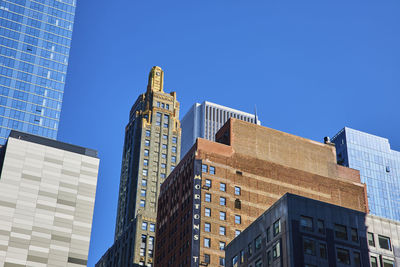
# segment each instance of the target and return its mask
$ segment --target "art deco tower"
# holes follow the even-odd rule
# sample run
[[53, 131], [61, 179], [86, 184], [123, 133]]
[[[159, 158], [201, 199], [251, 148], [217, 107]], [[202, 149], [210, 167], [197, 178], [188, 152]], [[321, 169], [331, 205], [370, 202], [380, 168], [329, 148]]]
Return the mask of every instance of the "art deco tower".
[[[164, 82], [164, 73], [160, 67], [153, 67], [150, 72], [147, 91], [138, 97], [130, 112], [129, 122], [125, 131], [125, 138], [122, 161], [120, 186], [115, 236], [115, 241], [113, 246], [103, 257], [96, 266], [110, 266], [113, 262], [119, 264], [118, 266], [128, 266], [132, 263], [149, 266], [152, 262], [154, 245], [158, 198], [160, 186], [178, 162], [180, 158], [180, 148], [181, 130], [179, 118], [179, 103], [176, 98], [176, 92], [165, 93], [163, 88]], [[123, 244], [116, 246], [128, 234], [132, 240], [132, 244]], [[113, 250], [118, 250], [125, 245], [129, 248], [126, 252], [120, 251], [117, 256], [111, 256]]]

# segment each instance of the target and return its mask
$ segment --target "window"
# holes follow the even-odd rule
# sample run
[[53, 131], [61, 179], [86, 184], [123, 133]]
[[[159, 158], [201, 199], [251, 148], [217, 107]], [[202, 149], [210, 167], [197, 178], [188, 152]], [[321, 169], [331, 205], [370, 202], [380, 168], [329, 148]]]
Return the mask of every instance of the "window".
[[142, 183], [141, 183], [143, 187], [146, 187], [147, 185], [147, 180], [146, 179], [142, 179]]
[[148, 166], [148, 160], [146, 159], [145, 158], [143, 162], [144, 166]]
[[207, 193], [205, 195], [205, 202], [211, 202], [211, 194]]
[[219, 218], [221, 219], [219, 220], [225, 221], [226, 219], [226, 213], [221, 211], [220, 211], [219, 215], [220, 214]]
[[211, 242], [210, 238], [204, 238], [204, 247], [209, 248], [210, 248]]
[[164, 169], [166, 168], [166, 164], [165, 163], [161, 163], [161, 168]]
[[208, 186], [206, 187], [211, 188], [212, 183], [211, 180], [207, 179], [205, 181], [205, 186]]
[[157, 107], [160, 107], [160, 102], [157, 102]]
[[142, 230], [147, 231], [148, 224], [146, 223], [148, 222], [142, 222], [142, 228], [141, 226]]
[[155, 232], [155, 224], [151, 223], [150, 224], [149, 229], [151, 232]]
[[210, 174], [213, 175], [215, 174], [215, 167], [211, 166], [210, 167]]
[[315, 256], [316, 255], [315, 242], [316, 241], [306, 238], [305, 237], [303, 241], [303, 245], [304, 253], [306, 254]]
[[225, 192], [226, 192], [226, 184], [224, 183], [220, 183], [220, 191]]
[[226, 243], [221, 241], [219, 243], [219, 248], [220, 250], [224, 250], [226, 245]]
[[234, 267], [238, 267], [238, 262], [239, 256], [237, 255], [233, 257], [232, 260], [232, 266]]
[[383, 267], [395, 267], [394, 262], [394, 261], [386, 259], [383, 259]]
[[140, 200], [140, 207], [145, 207], [145, 200]]
[[164, 134], [163, 135], [163, 139], [166, 140], [168, 139], [168, 135]]
[[241, 203], [240, 199], [236, 199], [234, 203], [235, 204], [235, 208], [237, 209], [241, 209]]
[[151, 135], [151, 134], [150, 130], [146, 130], [146, 137], [150, 137]]
[[210, 232], [211, 231], [211, 227], [210, 223], [205, 223], [204, 228], [205, 232]]
[[249, 243], [248, 246], [248, 252], [249, 258], [253, 253], [252, 243]]
[[380, 248], [382, 248], [387, 250], [391, 250], [391, 245], [390, 238], [388, 237], [383, 236], [379, 235], [378, 236], [378, 240]]
[[176, 163], [176, 156], [172, 156], [171, 158], [171, 162], [174, 163]]
[[159, 126], [161, 122], [161, 113], [157, 112], [156, 115], [156, 125]]
[[375, 247], [375, 245], [374, 234], [369, 232], [368, 231], [367, 237], [368, 235], [368, 245], [371, 246]]
[[220, 205], [225, 206], [226, 204], [226, 199], [224, 197], [220, 197]]
[[351, 240], [354, 242], [358, 242], [358, 232], [356, 228], [351, 228]]
[[235, 230], [235, 236], [236, 238], [239, 234], [240, 236], [241, 231], [239, 230]]
[[239, 215], [235, 215], [235, 224], [241, 224], [241, 216]]
[[202, 172], [207, 173], [208, 171], [208, 166], [204, 164], [202, 164]]
[[320, 258], [326, 259], [327, 257], [327, 251], [326, 244], [321, 243], [319, 244]]
[[219, 265], [221, 266], [225, 266], [225, 258], [221, 257], [219, 257]]
[[244, 263], [245, 254], [243, 249], [242, 251], [241, 249], [240, 254], [240, 263]]
[[144, 152], [144, 156], [149, 156], [149, 150], [145, 149]]
[[211, 215], [211, 209], [209, 208], [205, 208], [205, 215], [206, 217], [210, 217]]
[[141, 197], [146, 197], [146, 190], [145, 189], [141, 189]]
[[371, 267], [378, 267], [378, 265], [377, 258], [372, 256], [371, 257]]
[[147, 169], [143, 169], [142, 174], [143, 176], [147, 176], [148, 174], [148, 170]]
[[160, 176], [161, 178], [165, 178], [166, 176], [166, 174], [165, 173], [161, 173]]
[[162, 149], [167, 149], [167, 144], [162, 144]]
[[161, 155], [163, 159], [166, 159], [167, 155], [168, 154], [162, 153]]
[[346, 240], [347, 240], [347, 230], [346, 226], [337, 224], [336, 223], [334, 227], [335, 233], [335, 237], [339, 239]]
[[236, 186], [235, 187], [235, 195], [240, 195], [241, 193], [241, 188]]
[[271, 251], [268, 251], [267, 254], [267, 266], [271, 266], [272, 260], [272, 258]]
[[145, 140], [145, 146], [148, 146], [146, 147], [150, 146], [150, 140]]
[[176, 146], [172, 146], [172, 153], [176, 153], [176, 150], [177, 152]]
[[361, 263], [360, 254], [359, 252], [353, 252], [354, 263], [355, 267], [361, 267]]
[[256, 264], [255, 262], [255, 267], [262, 267], [263, 265], [262, 259], [258, 259], [260, 260], [257, 260]]
[[261, 248], [262, 239], [261, 236], [258, 236], [255, 240], [255, 249], [258, 250]]
[[175, 166], [171, 166], [170, 168], [171, 172], [174, 170]]
[[324, 221], [320, 219], [318, 219], [317, 224], [318, 229], [318, 233], [322, 234], [326, 234], [325, 233]]
[[210, 263], [210, 255], [208, 254], [204, 254], [204, 262], [206, 263]]
[[281, 231], [281, 225], [280, 220], [276, 220], [278, 221], [274, 222], [273, 227], [273, 233], [274, 237], [280, 233]]
[[175, 144], [177, 143], [177, 137], [172, 137], [172, 143]]
[[343, 264], [350, 265], [350, 255], [349, 251], [344, 249], [338, 248], [337, 249], [337, 260], [338, 262]]
[[280, 242], [278, 242], [273, 246], [272, 250], [273, 258], [274, 260], [280, 257]]
[[168, 128], [169, 127], [168, 123], [164, 123], [163, 126], [164, 128]]
[[161, 107], [164, 108], [165, 106], [165, 104], [163, 103], [161, 103]]
[[219, 229], [219, 234], [225, 236], [226, 234], [226, 228], [222, 226], [220, 226]]
[[302, 230], [308, 231], [312, 232], [313, 230], [313, 219], [310, 217], [304, 216], [300, 216], [300, 225]]
[[266, 230], [266, 240], [268, 243], [271, 239], [270, 232], [270, 228], [269, 226]]

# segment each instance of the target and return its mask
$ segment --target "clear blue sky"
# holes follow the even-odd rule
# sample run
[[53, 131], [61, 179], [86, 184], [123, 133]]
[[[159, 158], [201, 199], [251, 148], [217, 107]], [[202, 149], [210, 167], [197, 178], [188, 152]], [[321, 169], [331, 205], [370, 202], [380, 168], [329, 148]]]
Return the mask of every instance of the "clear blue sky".
[[152, 66], [159, 65], [165, 70], [165, 91], [176, 91], [181, 105], [181, 118], [193, 103], [205, 100], [251, 112], [256, 104], [263, 125], [311, 139], [321, 141], [324, 136], [332, 136], [345, 126], [389, 138], [393, 149], [400, 150], [400, 15], [400, 2], [396, 0], [374, 1], [347, 1], [295, 0], [291, 1], [249, 0], [245, 1], [229, 0], [181, 1], [79, 0], [59, 134], [59, 140], [98, 149], [101, 161], [88, 266], [93, 266], [113, 242], [124, 132], [130, 108], [139, 94], [145, 91], [148, 72]]

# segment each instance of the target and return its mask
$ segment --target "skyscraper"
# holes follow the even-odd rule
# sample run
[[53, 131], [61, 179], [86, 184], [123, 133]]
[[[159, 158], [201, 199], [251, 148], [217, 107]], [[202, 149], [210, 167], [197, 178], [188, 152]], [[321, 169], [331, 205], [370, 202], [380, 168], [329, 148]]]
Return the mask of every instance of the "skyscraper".
[[11, 131], [6, 145], [1, 148], [0, 164], [1, 168], [0, 191], [0, 266], [58, 266], [62, 267], [79, 266], [87, 266], [93, 211], [95, 199], [99, 161], [97, 157], [97, 151], [30, 134], [15, 131]]
[[[179, 105], [175, 92], [169, 93], [164, 93], [164, 73], [160, 67], [154, 67], [150, 70], [147, 92], [140, 95], [130, 111], [129, 122], [126, 127], [121, 172], [120, 185], [114, 246], [107, 252], [97, 264], [97, 266], [110, 266], [114, 261], [120, 266], [134, 263], [148, 266], [152, 264], [153, 257], [158, 198], [160, 186], [179, 161], [180, 157], [180, 149], [181, 131], [179, 117]], [[119, 240], [122, 236], [132, 236], [132, 242], [126, 242]], [[134, 232], [134, 235], [125, 233], [126, 231]], [[111, 253], [117, 249], [120, 253]], [[125, 251], [133, 251], [133, 253], [125, 253]], [[120, 244], [115, 248], [116, 244]]]
[[205, 101], [201, 104], [195, 103], [185, 115], [183, 118], [181, 123], [182, 127], [181, 155], [184, 156], [195, 143], [197, 138], [203, 138], [208, 140], [215, 141], [215, 135], [228, 119], [232, 117], [260, 125], [260, 122], [255, 114], [251, 114], [213, 103]]
[[367, 190], [369, 209], [372, 214], [394, 220], [400, 221], [400, 152], [391, 149], [388, 139], [377, 136], [345, 127], [331, 139], [336, 146], [338, 164], [339, 163], [343, 165], [360, 171], [361, 181], [367, 185]]
[[57, 136], [69, 55], [76, 4], [76, 0], [42, 0], [38, 1], [28, 0], [0, 0], [0, 144], [4, 144], [12, 128], [17, 130], [55, 139]]

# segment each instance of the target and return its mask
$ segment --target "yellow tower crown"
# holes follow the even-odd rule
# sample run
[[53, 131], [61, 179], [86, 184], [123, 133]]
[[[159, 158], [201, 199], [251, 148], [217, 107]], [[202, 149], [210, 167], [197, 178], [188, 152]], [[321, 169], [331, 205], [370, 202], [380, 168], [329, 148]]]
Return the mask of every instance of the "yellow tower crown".
[[149, 91], [164, 92], [163, 90], [164, 82], [164, 73], [161, 67], [155, 66], [151, 69], [149, 76], [149, 78], [147, 90]]

